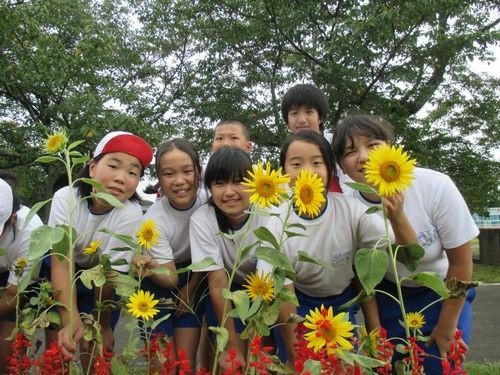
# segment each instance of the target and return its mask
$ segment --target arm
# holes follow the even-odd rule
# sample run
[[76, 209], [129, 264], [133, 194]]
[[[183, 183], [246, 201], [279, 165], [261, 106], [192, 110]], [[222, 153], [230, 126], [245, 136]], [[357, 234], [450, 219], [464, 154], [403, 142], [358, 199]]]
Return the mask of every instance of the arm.
[[7, 283], [5, 294], [0, 299], [0, 319], [11, 313], [16, 311], [17, 303], [18, 299], [17, 292], [17, 285]]
[[224, 372], [226, 370], [228, 354], [227, 349], [233, 348], [237, 350], [237, 354], [236, 359], [241, 362], [241, 369], [245, 369], [245, 355], [246, 349], [244, 344], [236, 330], [233, 318], [227, 316], [232, 306], [230, 301], [226, 301], [222, 294], [222, 290], [226, 288], [229, 289], [228, 278], [225, 269], [221, 269], [208, 272], [208, 281], [210, 296], [213, 306], [215, 314], [220, 324], [224, 321], [224, 326], [227, 330], [229, 335], [227, 345], [223, 352], [220, 354], [218, 362]]
[[[69, 270], [69, 264], [66, 259], [60, 260], [55, 255], [51, 255], [51, 274], [52, 286], [54, 293], [55, 300], [62, 306], [58, 306], [61, 319], [61, 328], [58, 333], [58, 341], [63, 350], [63, 354], [66, 359], [76, 359], [75, 353], [77, 349], [77, 344], [83, 335], [84, 327], [80, 317], [76, 301], [76, 291], [73, 286]], [[70, 300], [70, 288], [73, 288], [73, 298]], [[73, 322], [73, 326], [71, 330], [71, 322]]]
[[[465, 298], [450, 298], [443, 301], [442, 307], [437, 324], [434, 328], [431, 334], [431, 339], [435, 341], [440, 351], [442, 357], [445, 358], [454, 337], [462, 307], [464, 303]], [[470, 281], [472, 277], [472, 270], [473, 266], [472, 257], [472, 251], [470, 241], [455, 248], [446, 250], [449, 262], [449, 266], [446, 278], [450, 279], [454, 277], [462, 281]], [[467, 346], [461, 339], [460, 343], [465, 349]]]
[[[376, 298], [372, 294], [367, 301], [361, 303], [361, 306], [367, 331], [370, 332], [373, 330], [381, 327], [378, 310], [378, 306]], [[363, 290], [362, 284], [357, 276], [353, 280], [353, 285], [357, 292]]]
[[[293, 368], [295, 357], [295, 345], [297, 341], [296, 330], [297, 324], [286, 323], [291, 314], [297, 314], [297, 310], [295, 305], [289, 302], [282, 302], [280, 305], [280, 310], [278, 319], [280, 331], [285, 347], [287, 358], [287, 365]], [[288, 285], [284, 285], [284, 287], [294, 291], [293, 283]]]
[[404, 210], [404, 197], [402, 193], [397, 193], [391, 197], [386, 197], [382, 199], [382, 204], [395, 236], [396, 244], [413, 244], [417, 243], [416, 233], [407, 216]]

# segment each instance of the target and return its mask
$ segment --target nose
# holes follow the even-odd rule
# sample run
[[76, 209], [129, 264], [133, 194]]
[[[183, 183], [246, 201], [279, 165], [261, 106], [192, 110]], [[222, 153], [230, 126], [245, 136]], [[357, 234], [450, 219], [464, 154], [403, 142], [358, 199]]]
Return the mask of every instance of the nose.
[[370, 150], [364, 147], [358, 150], [358, 160], [360, 163], [364, 163], [367, 161], [369, 154]]
[[114, 179], [115, 181], [120, 183], [123, 184], [125, 180], [125, 174], [126, 172], [121, 170], [117, 170], [115, 174]]

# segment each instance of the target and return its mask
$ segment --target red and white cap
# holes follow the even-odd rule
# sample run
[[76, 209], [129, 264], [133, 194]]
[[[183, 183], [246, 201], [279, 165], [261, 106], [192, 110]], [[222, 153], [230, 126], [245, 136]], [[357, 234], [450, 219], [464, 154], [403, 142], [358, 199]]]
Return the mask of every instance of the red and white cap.
[[150, 145], [144, 139], [129, 132], [117, 131], [113, 131], [104, 136], [98, 144], [93, 155], [94, 158], [100, 155], [116, 152], [121, 152], [136, 157], [140, 162], [144, 170], [151, 162], [153, 157], [153, 151]]
[[3, 232], [4, 226], [11, 216], [13, 207], [13, 195], [11, 186], [6, 182], [2, 179], [0, 179], [0, 236]]

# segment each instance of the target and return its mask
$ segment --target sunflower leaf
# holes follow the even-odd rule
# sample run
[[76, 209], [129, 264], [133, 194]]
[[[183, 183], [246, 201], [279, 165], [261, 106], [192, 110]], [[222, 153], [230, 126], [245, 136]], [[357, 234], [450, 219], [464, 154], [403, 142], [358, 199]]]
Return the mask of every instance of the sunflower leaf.
[[397, 261], [405, 265], [407, 269], [411, 272], [415, 272], [417, 268], [417, 261], [425, 255], [425, 251], [421, 245], [417, 244], [410, 244], [408, 245], [398, 245], [396, 251], [396, 257]]
[[376, 285], [378, 285], [383, 278], [387, 270], [389, 262], [388, 254], [385, 251], [363, 248], [356, 251], [354, 264], [357, 275], [367, 294], [372, 294]]
[[279, 245], [278, 242], [275, 237], [270, 231], [268, 228], [262, 226], [257, 228], [254, 231], [254, 233], [259, 240], [265, 241], [271, 244], [275, 249], [279, 249]]
[[449, 297], [450, 293], [446, 286], [444, 281], [439, 274], [432, 272], [421, 272], [406, 278], [412, 280], [423, 286], [427, 287], [431, 289], [443, 298], [445, 299]]
[[301, 261], [315, 264], [319, 265], [328, 270], [333, 270], [332, 266], [329, 263], [311, 256], [307, 253], [304, 251], [298, 251], [298, 261]]

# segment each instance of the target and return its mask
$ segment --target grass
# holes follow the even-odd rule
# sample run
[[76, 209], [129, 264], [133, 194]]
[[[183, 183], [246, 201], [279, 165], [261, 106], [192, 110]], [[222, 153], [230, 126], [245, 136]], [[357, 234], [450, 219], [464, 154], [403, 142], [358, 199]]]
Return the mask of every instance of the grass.
[[485, 283], [500, 283], [500, 274], [498, 266], [481, 264], [479, 263], [474, 263], [473, 268], [473, 273], [472, 280], [479, 281]]
[[469, 375], [500, 375], [500, 362], [474, 362], [470, 361], [469, 363], [467, 360], [464, 366], [467, 371]]

